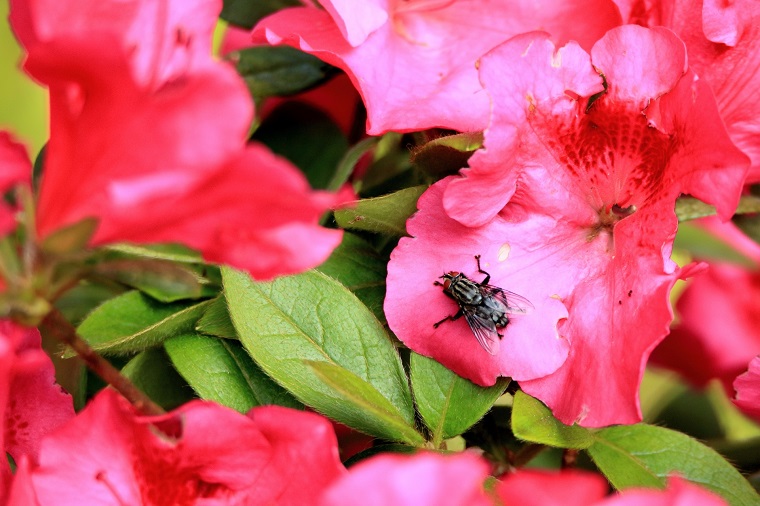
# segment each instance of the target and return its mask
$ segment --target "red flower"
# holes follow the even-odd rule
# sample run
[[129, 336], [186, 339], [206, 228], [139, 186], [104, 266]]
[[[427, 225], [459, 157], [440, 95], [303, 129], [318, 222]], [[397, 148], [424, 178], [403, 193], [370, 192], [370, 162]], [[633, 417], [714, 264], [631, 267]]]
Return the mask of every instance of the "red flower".
[[732, 384], [737, 376], [745, 371], [750, 360], [760, 352], [760, 246], [745, 235], [732, 223], [721, 223], [715, 218], [706, 218], [696, 223], [720, 240], [733, 247], [749, 261], [755, 263], [755, 268], [750, 268], [732, 263], [711, 261], [709, 269], [695, 276], [684, 291], [676, 304], [679, 318], [671, 333], [654, 351], [651, 358], [652, 363], [678, 372], [695, 386], [701, 388], [713, 379], [719, 379], [730, 394], [734, 394]]
[[736, 378], [733, 384], [736, 394], [734, 402], [743, 412], [760, 422], [760, 355], [752, 359], [746, 372]]
[[495, 492], [504, 504], [518, 504], [522, 506], [590, 506], [596, 504], [606, 496], [609, 488], [606, 480], [600, 475], [584, 471], [568, 470], [557, 472], [524, 469], [506, 476], [495, 488]]
[[[414, 350], [433, 357], [462, 375], [484, 385], [493, 384], [496, 374], [518, 371], [523, 390], [547, 403], [562, 422], [596, 426], [639, 421], [638, 386], [648, 354], [666, 333], [672, 316], [667, 297], [671, 287], [684, 273], [668, 258], [678, 222], [672, 209], [679, 194], [687, 192], [715, 205], [723, 217], [729, 216], [736, 205], [748, 162], [723, 132], [714, 102], [704, 84], [687, 71], [683, 44], [667, 30], [627, 26], [612, 30], [592, 48], [591, 58], [572, 42], [557, 52], [546, 35], [530, 34], [516, 37], [485, 56], [480, 63], [481, 79], [493, 98], [493, 120], [486, 133], [485, 148], [473, 156], [463, 178], [450, 178], [429, 190], [433, 194], [419, 201], [420, 212], [407, 224], [414, 239], [402, 239], [390, 262], [386, 311], [391, 329]], [[473, 341], [464, 322], [445, 322], [434, 334], [432, 323], [456, 310], [431, 281], [448, 269], [473, 274], [470, 257], [480, 253], [495, 285], [527, 297], [537, 309], [530, 315], [516, 316], [505, 330], [501, 354], [490, 359], [465, 342]], [[432, 305], [425, 313], [404, 311], [410, 300], [439, 301], [447, 310]], [[508, 371], [488, 364], [523, 360], [520, 370]], [[608, 91], [592, 103], [589, 97], [603, 89], [595, 68], [604, 73]], [[548, 339], [555, 323], [563, 316], [563, 303], [570, 316], [557, 327], [560, 338]], [[467, 231], [442, 218], [441, 204], [450, 216], [472, 228]], [[571, 351], [562, 364], [560, 351], [568, 345], [560, 340], [568, 340]], [[422, 277], [412, 273], [428, 262]]]
[[225, 504], [255, 505], [282, 504], [310, 504], [303, 497], [317, 497], [325, 485], [344, 471], [337, 457], [337, 444], [329, 422], [317, 415], [278, 407], [256, 408], [248, 417], [210, 402], [194, 401], [166, 415], [155, 417], [140, 416], [124, 399], [111, 390], [104, 390], [76, 418], [43, 441], [38, 465], [31, 469], [31, 483], [41, 505], [108, 504]]
[[[531, 1], [482, 0], [476, 3], [445, 0], [390, 1], [382, 0], [355, 2], [320, 0], [324, 11], [309, 6], [282, 10], [263, 20], [254, 28], [253, 37], [257, 43], [287, 44], [313, 54], [346, 71], [363, 97], [368, 113], [367, 131], [374, 135], [390, 130], [407, 131], [438, 127], [467, 131], [481, 130], [487, 126], [489, 103], [477, 77], [475, 62], [481, 55], [515, 34], [537, 29], [547, 29], [561, 42], [576, 38], [589, 47], [608, 29], [620, 23], [619, 11], [609, 0], [588, 0], [581, 2], [555, 2], [538, 7]], [[585, 15], [593, 10], [594, 16]]]
[[596, 504], [600, 506], [722, 506], [728, 506], [727, 502], [713, 493], [676, 476], [668, 478], [668, 486], [666, 490], [640, 489], [629, 489]]
[[[9, 133], [0, 131], [0, 194], [6, 193], [16, 185], [29, 182], [31, 178], [31, 163], [24, 147], [15, 141]], [[15, 210], [3, 201], [0, 204], [0, 238], [16, 227]]]
[[[11, 455], [17, 462], [23, 457], [36, 461], [42, 439], [74, 416], [72, 399], [55, 382], [54, 367], [49, 357], [41, 348], [41, 340], [39, 332], [35, 329], [26, 329], [8, 320], [0, 320], [0, 411], [3, 423], [0, 435], [4, 451]], [[7, 493], [7, 487], [10, 482], [10, 469], [5, 458], [0, 469], [0, 504]]]
[[12, 1], [11, 20], [28, 53], [25, 69], [51, 89], [51, 136], [47, 147], [38, 208], [38, 233], [44, 237], [60, 228], [92, 216], [99, 220], [92, 245], [121, 241], [146, 242], [180, 241], [201, 250], [206, 259], [243, 268], [260, 279], [307, 269], [321, 263], [341, 240], [341, 232], [319, 228], [318, 217], [349, 196], [311, 193], [304, 177], [287, 161], [275, 157], [261, 146], [243, 147], [253, 110], [246, 87], [231, 67], [210, 58], [210, 35], [222, 2], [211, 0], [152, 2], [146, 0], [82, 2], [62, 6], [46, 0], [35, 2]]
[[443, 455], [432, 453], [419, 453], [414, 456], [385, 454], [370, 458], [352, 467], [346, 476], [336, 481], [324, 494], [319, 505], [324, 506], [354, 506], [360, 504], [366, 506], [487, 506], [491, 504], [483, 492], [483, 483], [488, 473], [488, 465], [482, 458], [470, 453], [465, 452], [454, 455]]

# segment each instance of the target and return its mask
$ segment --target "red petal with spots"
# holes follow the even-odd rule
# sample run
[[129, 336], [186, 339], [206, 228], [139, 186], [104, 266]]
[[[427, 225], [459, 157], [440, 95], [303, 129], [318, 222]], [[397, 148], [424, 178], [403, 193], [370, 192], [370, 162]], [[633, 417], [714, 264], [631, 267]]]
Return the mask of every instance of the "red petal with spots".
[[142, 417], [122, 398], [112, 390], [104, 390], [73, 420], [43, 441], [38, 466], [32, 470], [32, 481], [41, 505], [67, 505], [96, 504], [120, 506], [127, 504], [176, 505], [252, 504], [246, 501], [251, 487], [268, 487], [259, 480], [265, 474], [272, 456], [272, 447], [253, 421], [243, 415], [212, 403], [194, 401], [162, 417]]
[[[471, 159], [471, 170], [444, 191], [444, 204], [448, 214], [467, 225], [482, 225], [465, 232], [438, 218], [431, 221], [421, 242], [418, 229], [412, 226], [427, 206], [437, 207], [437, 198], [420, 201], [421, 212], [410, 221], [410, 233], [418, 238], [402, 241], [389, 266], [387, 310], [389, 325], [405, 343], [423, 341], [427, 354], [474, 381], [489, 385], [497, 369], [475, 364], [468, 351], [455, 358], [439, 359], [440, 353], [458, 354], [420, 330], [430, 325], [416, 323], [429, 317], [402, 310], [413, 300], [421, 300], [417, 286], [432, 283], [412, 275], [415, 261], [447, 270], [464, 270], [464, 258], [482, 252], [492, 265], [510, 275], [495, 278], [502, 287], [530, 298], [545, 331], [561, 315], [543, 311], [544, 301], [563, 302], [570, 316], [557, 327], [559, 336], [570, 343], [570, 354], [555, 372], [547, 373], [547, 357], [557, 357], [557, 350], [537, 341], [527, 347], [503, 346], [498, 361], [512, 360], [501, 355], [519, 354], [524, 366], [542, 364], [543, 376], [516, 376], [524, 390], [546, 402], [561, 421], [592, 426], [639, 422], [638, 385], [650, 351], [667, 333], [672, 316], [668, 301], [669, 290], [682, 273], [669, 258], [677, 223], [672, 207], [680, 193], [692, 193], [714, 204], [724, 216], [730, 214], [738, 199], [748, 162], [721, 128], [715, 105], [702, 83], [684, 69], [684, 46], [670, 31], [627, 26], [610, 31], [592, 50], [592, 62], [575, 45], [557, 53], [544, 35], [525, 35], [502, 45], [481, 60], [481, 79], [494, 98], [494, 122], [486, 133], [485, 149]], [[590, 104], [588, 94], [600, 88], [591, 63], [606, 75], [642, 81], [617, 83], [608, 78], [608, 92]], [[516, 325], [505, 330], [505, 338], [528, 343], [534, 334], [523, 334]], [[503, 69], [516, 69], [528, 78], [507, 80]], [[450, 267], [438, 263], [455, 251], [461, 258]], [[662, 67], [662, 75], [649, 67]], [[493, 188], [499, 185], [506, 198]], [[506, 246], [509, 256], [499, 254]]]
[[3, 365], [1, 387], [5, 392], [0, 399], [3, 410], [3, 447], [15, 460], [24, 455], [36, 461], [41, 441], [44, 437], [75, 416], [71, 396], [66, 393], [56, 384], [54, 367], [50, 359], [42, 349], [40, 334], [36, 329], [28, 329], [3, 319], [0, 323], [0, 343], [3, 347], [3, 357], [0, 361]]
[[313, 54], [346, 71], [363, 97], [368, 113], [367, 129], [370, 134], [378, 134], [388, 130], [407, 131], [438, 127], [467, 131], [481, 130], [487, 126], [489, 110], [488, 98], [477, 79], [476, 62], [481, 55], [516, 34], [539, 29], [550, 31], [559, 43], [575, 38], [588, 48], [610, 28], [620, 23], [619, 12], [610, 0], [586, 0], [579, 2], [554, 2], [537, 4], [531, 1], [481, 0], [475, 3], [446, 0], [418, 0], [413, 2], [322, 0], [325, 11], [309, 7], [285, 9], [261, 21], [253, 31], [254, 41], [260, 43], [287, 44]]
[[453, 455], [444, 455], [432, 453], [421, 453], [411, 456], [386, 454], [370, 458], [351, 468], [346, 476], [334, 483], [322, 497], [320, 506], [354, 506], [359, 504], [366, 506], [485, 506], [492, 504], [483, 493], [483, 483], [488, 474], [489, 466], [481, 457], [466, 452]]
[[504, 504], [518, 504], [522, 506], [589, 506], [596, 503], [606, 496], [608, 489], [607, 481], [600, 475], [584, 471], [564, 470], [560, 472], [544, 471], [524, 469], [512, 474], [507, 475], [495, 488], [496, 494]]
[[749, 416], [760, 422], [760, 355], [750, 361], [747, 372], [737, 377], [733, 384], [736, 394], [733, 402], [744, 412]]
[[738, 251], [749, 265], [743, 266], [735, 263], [711, 261], [709, 269], [693, 278], [678, 300], [676, 306], [679, 316], [678, 322], [671, 333], [652, 353], [652, 363], [678, 372], [697, 387], [705, 387], [710, 380], [719, 379], [729, 393], [733, 393], [732, 383], [737, 376], [746, 370], [748, 362], [760, 352], [760, 267], [760, 246], [745, 235], [733, 223], [722, 223], [715, 218], [706, 218], [694, 223]]

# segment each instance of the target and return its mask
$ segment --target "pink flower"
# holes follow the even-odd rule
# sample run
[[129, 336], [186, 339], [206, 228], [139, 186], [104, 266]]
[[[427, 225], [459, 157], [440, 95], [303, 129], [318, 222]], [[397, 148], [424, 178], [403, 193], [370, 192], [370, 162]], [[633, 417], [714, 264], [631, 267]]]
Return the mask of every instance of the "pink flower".
[[717, 0], [689, 0], [647, 1], [615, 0], [620, 5], [624, 21], [651, 26], [662, 25], [672, 29], [684, 42], [687, 48], [690, 66], [698, 76], [707, 82], [715, 95], [720, 113], [732, 140], [753, 161], [747, 177], [747, 182], [760, 182], [760, 104], [756, 99], [760, 89], [760, 68], [757, 64], [757, 55], [760, 50], [760, 4], [754, 0], [721, 1]]
[[471, 453], [464, 452], [453, 455], [443, 455], [432, 453], [419, 453], [414, 456], [385, 454], [370, 458], [352, 467], [346, 475], [337, 481], [323, 494], [320, 506], [353, 506], [359, 504], [366, 506], [487, 506], [491, 504], [483, 492], [483, 482], [488, 474], [488, 465], [485, 460]]
[[252, 105], [244, 84], [231, 67], [210, 58], [210, 35], [222, 2], [212, 0], [153, 2], [144, 0], [89, 2], [62, 5], [43, 0], [32, 2], [12, 1], [11, 20], [27, 51], [26, 71], [51, 88], [51, 129], [40, 192], [37, 222], [41, 237], [91, 216], [99, 219], [92, 246], [118, 241], [151, 242], [179, 241], [201, 250], [206, 259], [245, 269], [260, 279], [309, 269], [325, 260], [342, 236], [340, 231], [319, 228], [318, 219], [323, 212], [350, 198], [347, 192], [337, 195], [311, 192], [304, 177], [289, 163], [257, 145], [243, 147], [252, 116]]
[[737, 377], [733, 384], [736, 393], [734, 402], [744, 413], [760, 422], [760, 354], [752, 359], [746, 372]]
[[717, 218], [705, 218], [696, 223], [704, 229], [734, 248], [748, 259], [756, 264], [753, 269], [732, 263], [711, 261], [709, 269], [695, 276], [675, 304], [680, 318], [671, 333], [652, 353], [652, 363], [678, 372], [697, 387], [702, 388], [712, 379], [719, 379], [729, 393], [733, 393], [732, 383], [737, 376], [747, 369], [747, 365], [760, 351], [760, 246], [745, 235], [732, 223], [721, 223]]
[[[592, 48], [591, 58], [573, 42], [558, 51], [544, 34], [529, 34], [513, 38], [481, 59], [481, 78], [493, 101], [492, 123], [486, 133], [485, 148], [474, 155], [462, 177], [451, 177], [433, 187], [419, 202], [420, 211], [407, 224], [413, 239], [402, 239], [390, 262], [385, 309], [390, 327], [404, 343], [482, 385], [492, 384], [498, 374], [514, 376], [526, 392], [544, 401], [561, 421], [592, 426], [639, 422], [638, 386], [649, 352], [666, 335], [672, 315], [667, 297], [674, 282], [689, 272], [680, 270], [669, 258], [677, 225], [673, 201], [684, 192], [714, 204], [723, 218], [729, 216], [736, 206], [748, 159], [735, 148], [720, 125], [716, 107], [704, 85], [687, 69], [683, 44], [670, 31], [629, 26], [613, 29]], [[457, 310], [432, 282], [445, 271], [461, 271], [473, 278], [472, 255], [481, 254], [484, 269], [492, 274], [491, 283], [526, 297], [536, 308], [530, 315], [517, 315], [503, 332], [502, 352], [490, 358], [478, 349], [465, 322], [445, 322], [435, 332], [431, 323]], [[607, 93], [590, 104], [589, 97], [603, 90], [596, 68], [606, 77]], [[426, 311], [410, 313], [411, 301], [425, 301]], [[441, 205], [449, 216], [470, 228], [456, 227], [440, 212]]]
[[599, 506], [727, 506], [727, 502], [715, 494], [676, 476], [668, 478], [668, 486], [666, 490], [640, 489], [627, 489], [616, 495], [598, 503]]
[[328, 483], [345, 471], [337, 458], [337, 444], [328, 421], [317, 415], [278, 407], [256, 408], [249, 417], [209, 402], [193, 401], [170, 413], [159, 417], [141, 417], [124, 399], [111, 390], [103, 390], [76, 418], [43, 441], [38, 465], [31, 469], [31, 481], [40, 505], [109, 504], [212, 504], [227, 505], [310, 504], [301, 500], [310, 493], [315, 498]]
[[[54, 367], [49, 357], [41, 348], [41, 340], [39, 332], [35, 329], [27, 329], [7, 320], [0, 320], [0, 411], [3, 423], [0, 435], [4, 451], [11, 455], [17, 463], [23, 456], [35, 462], [37, 460], [42, 439], [74, 416], [73, 400], [55, 382]], [[10, 477], [10, 470], [6, 458], [0, 468], [0, 503], [7, 494]]]
[[[474, 3], [449, 0], [365, 0], [361, 1], [319, 0], [324, 10], [306, 6], [282, 10], [263, 20], [253, 29], [253, 40], [258, 43], [287, 44], [312, 54], [346, 71], [363, 97], [368, 112], [367, 131], [374, 135], [390, 130], [407, 131], [438, 127], [467, 131], [481, 130], [487, 126], [489, 102], [478, 80], [475, 63], [481, 55], [515, 34], [537, 29], [545, 29], [553, 34], [558, 42], [577, 38], [588, 48], [608, 29], [620, 23], [619, 13], [612, 1], [554, 2], [537, 6], [530, 1], [482, 0]], [[594, 16], [585, 15], [593, 10]]]
[[[0, 131], [0, 193], [4, 194], [20, 183], [24, 183], [28, 184], [31, 179], [31, 163], [24, 147], [13, 139], [9, 133]], [[16, 227], [15, 210], [4, 201], [0, 203], [0, 236], [3, 236]]]
[[519, 504], [523, 506], [590, 506], [596, 504], [606, 496], [609, 488], [606, 480], [600, 475], [584, 471], [566, 470], [559, 472], [525, 469], [505, 476], [495, 488], [496, 494], [504, 504]]

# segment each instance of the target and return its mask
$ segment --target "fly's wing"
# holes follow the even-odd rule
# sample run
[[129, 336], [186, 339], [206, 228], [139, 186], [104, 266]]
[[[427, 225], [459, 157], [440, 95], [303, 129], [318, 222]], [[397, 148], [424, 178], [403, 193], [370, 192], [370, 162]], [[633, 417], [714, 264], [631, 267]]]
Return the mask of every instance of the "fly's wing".
[[498, 332], [494, 322], [487, 318], [472, 310], [467, 310], [463, 309], [463, 313], [468, 324], [471, 330], [475, 336], [478, 342], [489, 354], [494, 355], [498, 353], [500, 346], [500, 341]]
[[490, 285], [486, 285], [481, 287], [493, 297], [503, 303], [506, 308], [506, 313], [511, 314], [529, 314], [534, 308], [533, 304], [524, 297], [504, 289]]

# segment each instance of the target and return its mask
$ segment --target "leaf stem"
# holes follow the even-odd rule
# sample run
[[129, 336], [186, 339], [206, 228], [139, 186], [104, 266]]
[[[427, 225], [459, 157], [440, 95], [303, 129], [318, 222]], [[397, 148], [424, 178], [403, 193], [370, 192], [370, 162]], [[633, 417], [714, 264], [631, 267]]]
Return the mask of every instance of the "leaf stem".
[[148, 397], [117, 369], [94, 350], [77, 334], [75, 329], [55, 307], [41, 323], [41, 328], [61, 342], [73, 349], [89, 368], [124, 397], [141, 413], [148, 416], [165, 415], [165, 411]]

